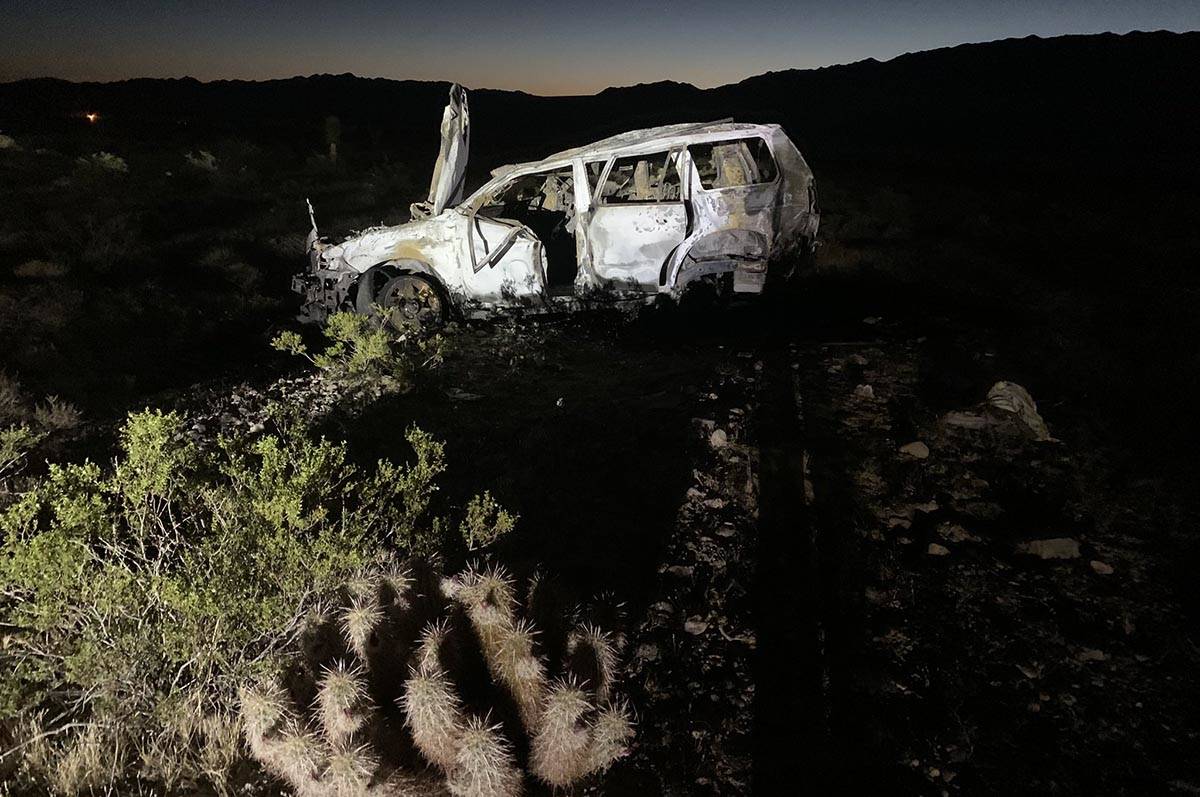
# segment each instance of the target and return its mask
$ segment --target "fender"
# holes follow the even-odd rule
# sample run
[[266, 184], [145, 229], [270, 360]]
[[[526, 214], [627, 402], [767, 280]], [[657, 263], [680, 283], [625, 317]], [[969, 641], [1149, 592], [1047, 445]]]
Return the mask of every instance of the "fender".
[[[429, 279], [442, 294], [443, 299], [452, 307], [451, 295], [442, 281], [429, 265], [421, 261], [409, 259], [387, 261], [376, 265], [362, 272], [353, 287], [355, 310], [361, 314], [370, 314], [375, 291], [381, 287], [384, 279], [404, 274], [419, 274]], [[369, 286], [370, 290], [362, 291], [359, 286]]]
[[690, 280], [704, 275], [734, 270], [738, 261], [747, 260], [756, 261], [765, 259], [768, 248], [767, 238], [759, 231], [739, 228], [727, 228], [711, 231], [686, 242], [665, 262], [660, 278], [660, 290], [676, 293]]

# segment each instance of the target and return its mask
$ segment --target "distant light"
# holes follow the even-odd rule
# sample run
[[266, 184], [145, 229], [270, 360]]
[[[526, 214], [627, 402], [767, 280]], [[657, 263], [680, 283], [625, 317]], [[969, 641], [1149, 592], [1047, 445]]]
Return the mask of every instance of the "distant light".
[[95, 112], [89, 112], [85, 114], [85, 116], [89, 123], [96, 123], [99, 118], [99, 114]]

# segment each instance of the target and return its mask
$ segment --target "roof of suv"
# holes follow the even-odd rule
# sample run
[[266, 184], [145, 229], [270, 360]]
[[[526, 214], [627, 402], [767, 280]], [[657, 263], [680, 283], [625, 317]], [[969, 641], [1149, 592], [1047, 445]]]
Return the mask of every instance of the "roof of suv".
[[541, 160], [503, 166], [492, 171], [492, 176], [498, 176], [515, 170], [548, 166], [580, 157], [597, 156], [610, 156], [613, 152], [623, 149], [669, 143], [685, 143], [690, 139], [698, 139], [713, 134], [741, 133], [746, 134], [764, 133], [775, 130], [779, 126], [734, 122], [730, 118], [712, 122], [676, 124], [623, 132], [589, 144], [555, 153]]

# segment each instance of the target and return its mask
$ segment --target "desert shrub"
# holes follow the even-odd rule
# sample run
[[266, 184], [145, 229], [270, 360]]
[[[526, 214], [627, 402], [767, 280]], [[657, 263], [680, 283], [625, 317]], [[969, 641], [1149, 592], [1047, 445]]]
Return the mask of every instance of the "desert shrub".
[[[558, 791], [605, 770], [625, 753], [634, 728], [628, 710], [615, 693], [617, 651], [609, 635], [590, 625], [578, 624], [555, 644], [532, 621], [546, 581], [533, 581], [526, 604], [518, 600], [516, 586], [501, 568], [471, 569], [437, 584], [436, 573], [424, 562], [401, 563], [385, 559], [344, 588], [335, 606], [310, 613], [286, 671], [247, 683], [240, 692], [242, 723], [249, 748], [268, 770], [303, 795], [457, 795], [506, 797], [522, 793], [527, 775]], [[550, 649], [564, 654], [551, 659]]]
[[66, 276], [69, 272], [68, 268], [58, 263], [44, 260], [33, 259], [24, 262], [14, 267], [13, 272], [14, 276], [26, 279], [52, 279]]
[[192, 166], [202, 171], [214, 173], [218, 170], [217, 157], [210, 152], [202, 149], [197, 152], [189, 152], [185, 154], [186, 161]]
[[33, 413], [33, 418], [38, 425], [47, 431], [60, 431], [72, 429], [79, 425], [81, 418], [81, 414], [78, 408], [69, 402], [64, 401], [55, 396], [49, 396], [41, 403], [34, 406]]
[[8, 426], [22, 421], [26, 418], [27, 410], [27, 402], [19, 381], [5, 372], [0, 371], [0, 426]]
[[81, 157], [76, 161], [80, 166], [121, 173], [127, 173], [129, 169], [127, 163], [124, 159], [117, 155], [103, 151], [101, 151], [86, 157]]
[[326, 377], [340, 384], [351, 393], [373, 397], [405, 391], [410, 387], [414, 360], [423, 366], [435, 366], [441, 363], [441, 350], [444, 340], [440, 335], [425, 338], [407, 335], [396, 336], [381, 317], [345, 312], [332, 314], [326, 321], [323, 331], [329, 342], [322, 352], [311, 354], [301, 336], [293, 331], [283, 331], [271, 341], [275, 349], [303, 357], [318, 367]]
[[460, 532], [468, 550], [472, 551], [491, 545], [512, 531], [518, 518], [501, 507], [488, 490], [482, 494], [474, 496], [468, 504], [465, 517], [460, 526]]
[[[225, 439], [214, 448], [191, 444], [181, 414], [147, 410], [130, 416], [119, 433], [119, 449], [111, 468], [88, 462], [50, 466], [46, 475], [0, 505], [0, 620], [5, 630], [5, 677], [0, 683], [0, 738], [6, 737], [3, 764], [19, 761], [11, 780], [31, 789], [66, 793], [136, 786], [224, 789], [240, 754], [236, 719], [238, 686], [278, 668], [279, 656], [299, 637], [303, 614], [387, 550], [403, 552], [447, 524], [435, 518], [430, 498], [444, 465], [441, 445], [417, 429], [409, 430], [415, 459], [407, 464], [381, 463], [372, 471], [351, 464], [344, 444], [314, 437], [305, 427], [280, 415], [270, 431], [252, 440]], [[30, 431], [13, 434], [12, 448], [28, 446]]]
[[0, 485], [8, 486], [3, 482], [21, 471], [32, 449], [53, 433], [73, 428], [80, 423], [80, 413], [76, 407], [53, 396], [47, 397], [43, 403], [33, 406], [18, 381], [4, 372], [0, 372]]
[[103, 274], [111, 272], [115, 266], [135, 260], [145, 249], [140, 222], [135, 214], [107, 207], [98, 208], [69, 216], [55, 210], [44, 214], [37, 228], [42, 247], [49, 261], [65, 268], [79, 267]]
[[200, 258], [199, 264], [201, 268], [219, 277], [237, 289], [241, 294], [248, 294], [256, 290], [261, 285], [261, 275], [258, 269], [244, 261], [228, 246], [219, 246], [211, 249]]
[[30, 450], [42, 440], [44, 435], [35, 431], [24, 425], [16, 425], [5, 428], [0, 428], [0, 479], [11, 475], [20, 470]]

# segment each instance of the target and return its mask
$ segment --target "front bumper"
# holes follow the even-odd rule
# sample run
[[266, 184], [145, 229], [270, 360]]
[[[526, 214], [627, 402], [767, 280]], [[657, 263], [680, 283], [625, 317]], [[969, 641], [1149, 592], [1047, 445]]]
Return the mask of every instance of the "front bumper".
[[325, 268], [320, 258], [319, 244], [313, 245], [310, 241], [309, 254], [309, 267], [306, 271], [293, 276], [291, 282], [291, 290], [302, 297], [299, 319], [305, 322], [322, 323], [331, 313], [353, 309], [352, 292], [358, 274], [350, 270]]

